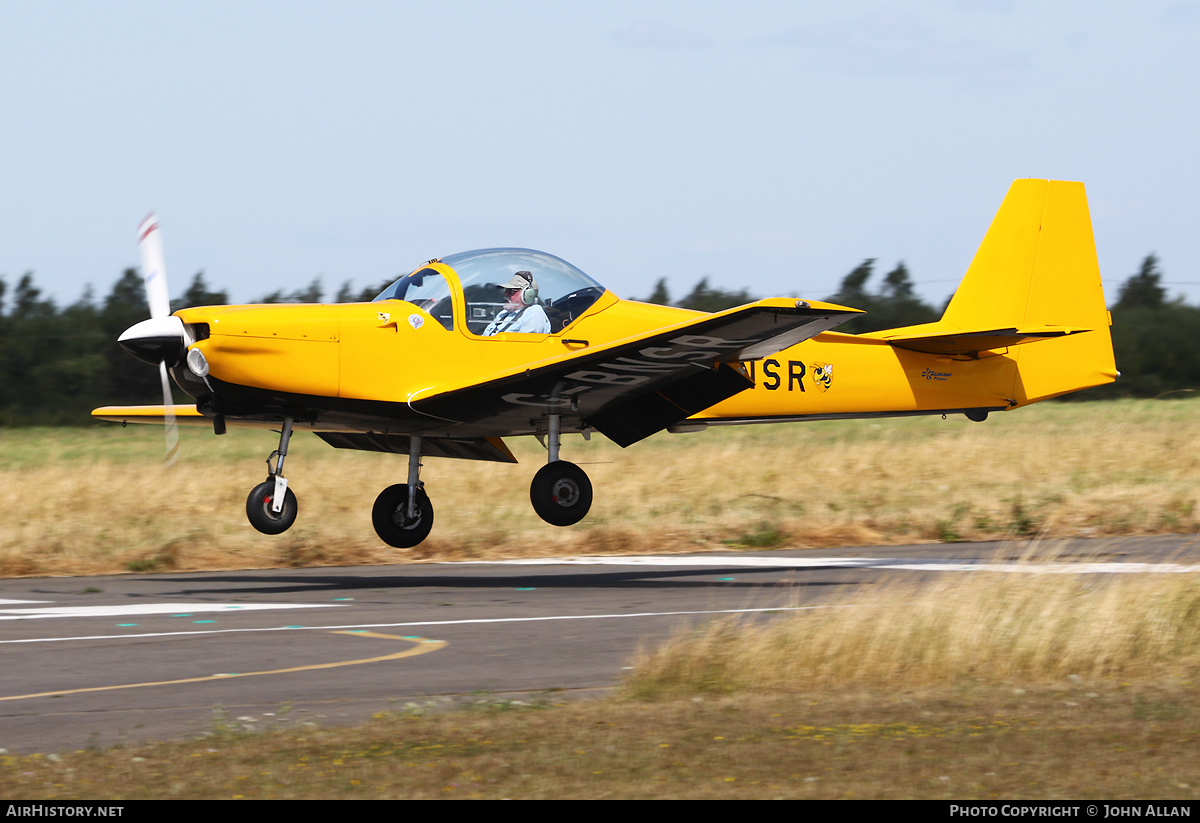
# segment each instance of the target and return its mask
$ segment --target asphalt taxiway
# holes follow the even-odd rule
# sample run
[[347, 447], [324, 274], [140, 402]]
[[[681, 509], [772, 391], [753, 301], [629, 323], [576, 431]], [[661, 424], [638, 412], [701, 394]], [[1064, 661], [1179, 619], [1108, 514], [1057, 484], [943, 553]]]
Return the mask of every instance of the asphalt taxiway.
[[869, 590], [886, 576], [905, 574], [919, 581], [942, 574], [1047, 572], [1052, 573], [1200, 572], [1200, 543], [1194, 535], [1074, 541], [1037, 546], [989, 543], [852, 549], [552, 559], [494, 562], [0, 580], [0, 747], [16, 754], [111, 745], [123, 740], [166, 739], [203, 734], [219, 722], [251, 728], [307, 722], [334, 724], [365, 719], [375, 712], [470, 695], [589, 694], [614, 687], [639, 646], [717, 614], [739, 612], [764, 619], [782, 610], [819, 608], [851, 590]]

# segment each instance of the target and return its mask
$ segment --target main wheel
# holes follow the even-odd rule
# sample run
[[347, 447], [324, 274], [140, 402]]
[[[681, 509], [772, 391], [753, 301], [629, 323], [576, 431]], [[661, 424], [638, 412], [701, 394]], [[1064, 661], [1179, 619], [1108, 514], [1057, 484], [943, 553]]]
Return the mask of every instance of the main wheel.
[[537, 472], [531, 484], [530, 497], [535, 512], [546, 522], [558, 526], [569, 526], [578, 522], [588, 513], [592, 500], [592, 486], [585, 472], [573, 463], [562, 461], [555, 461], [548, 464]]
[[385, 489], [377, 498], [372, 509], [372, 521], [377, 534], [385, 543], [398, 548], [411, 548], [422, 542], [429, 534], [433, 525], [434, 515], [432, 504], [423, 489], [417, 489], [416, 514], [411, 520], [407, 515], [408, 507], [408, 484], [398, 484]]
[[249, 521], [253, 527], [262, 533], [270, 535], [281, 534], [292, 526], [297, 516], [298, 510], [297, 498], [289, 487], [286, 491], [282, 508], [278, 513], [273, 510], [273, 500], [275, 492], [275, 480], [271, 478], [255, 487], [249, 494], [246, 504], [246, 511]]

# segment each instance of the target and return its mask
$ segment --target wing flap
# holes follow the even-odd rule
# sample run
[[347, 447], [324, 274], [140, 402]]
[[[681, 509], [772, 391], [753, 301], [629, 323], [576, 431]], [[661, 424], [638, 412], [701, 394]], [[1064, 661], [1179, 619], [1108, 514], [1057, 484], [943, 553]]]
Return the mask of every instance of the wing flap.
[[590, 416], [587, 421], [590, 425], [621, 446], [626, 447], [701, 411], [754, 385], [743, 368], [722, 364], [712, 372], [692, 373], [675, 382], [625, 401], [611, 403], [601, 411]]

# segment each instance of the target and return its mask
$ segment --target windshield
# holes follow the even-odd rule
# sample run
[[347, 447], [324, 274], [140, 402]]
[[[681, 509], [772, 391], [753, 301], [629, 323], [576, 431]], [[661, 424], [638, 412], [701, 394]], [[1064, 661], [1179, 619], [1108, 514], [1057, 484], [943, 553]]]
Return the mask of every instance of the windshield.
[[418, 306], [436, 319], [448, 330], [453, 330], [452, 300], [449, 285], [441, 274], [432, 269], [424, 268], [398, 279], [376, 297], [375, 302], [390, 299], [404, 300]]
[[503, 285], [511, 281], [518, 272], [527, 272], [532, 276], [537, 292], [529, 312], [537, 311], [532, 306], [540, 307], [548, 319], [551, 333], [560, 332], [574, 321], [604, 293], [605, 288], [577, 268], [558, 257], [534, 250], [511, 248], [496, 248], [460, 253], [443, 258], [440, 262], [453, 269], [458, 275], [464, 291], [468, 331], [482, 336], [506, 305]]

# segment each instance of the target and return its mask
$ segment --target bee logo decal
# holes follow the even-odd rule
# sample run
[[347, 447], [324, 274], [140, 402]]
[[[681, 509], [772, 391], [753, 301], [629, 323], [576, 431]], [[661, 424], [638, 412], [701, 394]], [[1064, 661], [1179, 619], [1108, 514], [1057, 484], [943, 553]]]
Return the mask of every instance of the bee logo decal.
[[826, 364], [812, 363], [810, 372], [813, 383], [817, 391], [822, 393], [827, 391], [831, 388], [832, 378], [832, 364]]

